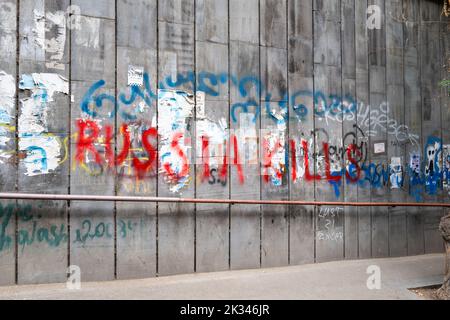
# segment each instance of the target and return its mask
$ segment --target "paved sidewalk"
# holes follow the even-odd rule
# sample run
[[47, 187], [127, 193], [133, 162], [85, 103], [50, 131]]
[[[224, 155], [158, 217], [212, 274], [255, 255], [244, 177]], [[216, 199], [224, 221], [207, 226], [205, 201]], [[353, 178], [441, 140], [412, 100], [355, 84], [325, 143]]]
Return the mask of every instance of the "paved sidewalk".
[[[290, 267], [184, 275], [136, 280], [82, 283], [82, 290], [67, 290], [64, 284], [0, 287], [0, 299], [162, 299], [350, 299], [419, 299], [416, 295], [407, 289], [438, 284], [443, 280], [444, 259], [443, 255], [424, 255], [412, 257], [333, 262]], [[370, 265], [378, 265], [381, 269], [381, 290], [368, 290], [366, 284], [369, 275], [365, 272]]]

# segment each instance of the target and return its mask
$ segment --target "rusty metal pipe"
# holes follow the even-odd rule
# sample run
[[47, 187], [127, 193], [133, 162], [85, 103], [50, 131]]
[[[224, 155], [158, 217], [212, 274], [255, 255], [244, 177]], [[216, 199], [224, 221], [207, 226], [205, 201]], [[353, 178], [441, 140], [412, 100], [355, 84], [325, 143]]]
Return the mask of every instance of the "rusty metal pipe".
[[0, 199], [29, 200], [58, 200], [81, 201], [108, 201], [131, 202], [151, 202], [174, 203], [224, 204], [273, 205], [280, 205], [329, 206], [374, 207], [431, 207], [450, 208], [450, 203], [418, 203], [396, 202], [345, 202], [339, 201], [335, 202], [321, 201], [278, 200], [252, 200], [230, 199], [209, 199], [187, 198], [153, 197], [131, 196], [111, 196], [89, 195], [46, 194], [18, 193], [0, 193]]

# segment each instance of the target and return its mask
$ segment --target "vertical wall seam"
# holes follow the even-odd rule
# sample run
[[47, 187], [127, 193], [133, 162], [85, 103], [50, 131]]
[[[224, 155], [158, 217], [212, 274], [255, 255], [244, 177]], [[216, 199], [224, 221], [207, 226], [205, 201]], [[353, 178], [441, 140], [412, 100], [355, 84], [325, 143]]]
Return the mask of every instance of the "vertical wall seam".
[[[312, 12], [311, 10], [312, 20], [312, 58], [312, 62], [313, 72], [312, 79], [313, 97], [315, 94], [315, 58], [314, 54], [315, 50], [315, 5], [314, 0], [310, 0], [311, 2], [311, 6]], [[316, 227], [317, 223], [316, 218], [316, 211], [317, 207], [314, 205], [312, 209], [313, 226], [314, 248], [314, 263], [318, 262], [317, 261], [317, 254]], [[312, 183], [314, 201], [316, 201], [316, 182], [315, 179]], [[312, 118], [313, 132], [315, 132], [315, 115], [313, 111]], [[314, 133], [313, 136], [314, 153], [315, 153], [316, 143], [315, 139], [316, 135]], [[314, 170], [314, 174], [316, 174], [316, 160], [314, 157]], [[314, 111], [316, 103], [314, 98], [312, 106]]]
[[[402, 67], [403, 79], [402, 81], [403, 85], [403, 123], [406, 124], [406, 105], [405, 74], [405, 39], [404, 28], [406, 21], [403, 19], [402, 22], [402, 59], [403, 69]], [[406, 255], [408, 255], [408, 208], [404, 208], [405, 210], [405, 228], [406, 246], [405, 251], [406, 249]], [[407, 151], [407, 147], [405, 144], [404, 149], [405, 160], [404, 158], [405, 165], [405, 173], [407, 170], [407, 159], [408, 155]], [[404, 1], [406, 0], [401, 0], [401, 10], [403, 18], [404, 16], [405, 16], [404, 11]]]
[[[115, 57], [114, 61], [115, 67], [115, 74], [114, 85], [115, 90], [114, 92], [116, 104], [118, 97], [118, 87], [117, 82], [118, 78], [117, 73], [118, 73], [117, 62], [117, 45], [118, 47], [117, 40], [117, 35], [118, 27], [117, 29], [118, 17], [118, 13], [117, 8], [118, 10], [117, 0], [114, 1], [115, 9], [115, 18], [114, 22], [115, 28], [115, 36], [114, 34], [115, 43], [114, 47], [115, 49], [114, 53]], [[114, 279], [117, 279], [117, 218], [117, 202], [114, 201], [113, 217], [114, 223]], [[114, 193], [117, 197], [118, 191], [118, 186], [119, 180], [116, 174], [114, 176]], [[114, 122], [115, 132], [118, 133], [117, 123], [118, 125], [117, 116], [117, 112], [115, 112]], [[114, 142], [115, 146], [114, 147], [116, 157], [117, 155], [117, 142], [118, 144], [117, 133], [114, 138]], [[117, 168], [115, 168], [115, 174], [117, 172]]]
[[[155, 223], [155, 257], [156, 261], [155, 270], [155, 276], [158, 277], [159, 275], [159, 204], [157, 201], [155, 204], [155, 216], [156, 214]], [[156, 2], [156, 63], [156, 93], [158, 93], [159, 85], [159, 0], [155, 0]], [[159, 195], [159, 177], [158, 170], [156, 170], [156, 197], [160, 196]], [[158, 94], [157, 97], [155, 111], [156, 109], [156, 123], [157, 129], [159, 124], [158, 119], [159, 112], [158, 109]], [[157, 146], [157, 150], [159, 150], [159, 135], [157, 135], [156, 140]], [[159, 151], [158, 154], [158, 159], [159, 157]], [[157, 158], [157, 163], [159, 161]]]
[[[366, 24], [366, 29], [368, 35], [367, 56], [367, 66], [368, 74], [367, 72], [368, 80], [368, 94], [369, 110], [369, 114], [372, 110], [371, 101], [371, 76], [370, 78], [371, 70], [370, 54], [371, 50], [371, 41], [370, 43], [371, 38], [369, 34], [368, 33], [371, 31], [367, 31], [367, 26]], [[373, 257], [373, 249], [372, 232], [373, 226], [372, 221], [373, 223], [372, 214], [372, 207], [369, 207], [369, 214], [370, 220], [369, 224], [370, 228], [370, 257]], [[371, 201], [372, 200], [372, 196], [371, 187], [370, 189], [369, 196], [369, 200]], [[371, 0], [368, 0], [367, 3], [366, 8], [367, 8], [369, 4], [373, 4]], [[369, 138], [369, 148], [371, 148], [371, 144], [372, 140], [370, 136]], [[368, 152], [369, 156], [369, 164], [371, 161], [371, 152]], [[371, 127], [371, 120], [369, 116], [369, 131]], [[366, 12], [366, 20], [367, 18], [367, 10]]]
[[[403, 67], [402, 71], [403, 93], [403, 122], [406, 126], [406, 114], [405, 109], [406, 101], [405, 78], [405, 68], [406, 70], [405, 63], [405, 24], [406, 20], [403, 18], [402, 23], [402, 61]], [[405, 228], [406, 241], [405, 246], [406, 254], [407, 256], [409, 252], [408, 221], [408, 208], [405, 208]], [[406, 16], [404, 10], [405, 6], [404, 4], [404, 0], [401, 0], [401, 7], [402, 17]], [[407, 148], [405, 144], [404, 148], [405, 162], [405, 169], [407, 165], [406, 159], [407, 161]], [[407, 199], [408, 203], [409, 201], [408, 197]]]
[[[420, 103], [420, 107], [421, 123], [420, 127], [421, 145], [421, 149], [424, 145], [423, 134], [423, 98], [422, 67], [422, 29], [423, 25], [422, 20], [422, 8], [421, 1], [417, 0], [418, 6], [418, 52], [419, 58], [419, 81]], [[422, 253], [424, 254], [426, 252], [425, 247], [426, 249], [425, 242], [425, 218], [423, 214], [421, 214], [421, 222], [422, 240], [423, 248]]]
[[[384, 0], [383, 7], [384, 5], [384, 26], [385, 24], [384, 33], [385, 38], [384, 40], [385, 50], [384, 48], [385, 64], [384, 74], [385, 82], [384, 91], [385, 101], [388, 101], [388, 93], [387, 74], [388, 62], [387, 64], [388, 50], [388, 38], [387, 31], [388, 33], [387, 16], [387, 11], [386, 0]], [[390, 239], [390, 235], [391, 213], [391, 207], [387, 207], [387, 212], [387, 257], [391, 257]], [[389, 143], [389, 139], [387, 131], [385, 135], [386, 143], [386, 149], [390, 149]], [[389, 154], [387, 151], [387, 155], [388, 171], [389, 169]], [[388, 111], [387, 115], [387, 119], [389, 122], [390, 115]]]
[[[289, 0], [286, 0], [286, 4], [285, 8], [286, 12], [286, 76], [287, 90], [286, 94], [287, 100], [287, 115], [286, 113], [287, 121], [287, 126], [286, 130], [287, 135], [287, 139], [285, 139], [285, 158], [287, 158], [287, 168], [286, 172], [287, 178], [287, 197], [289, 201], [291, 198], [291, 186], [289, 166], [290, 160], [290, 145], [289, 141], [290, 137], [290, 103], [289, 94], [290, 90], [289, 73]], [[291, 256], [290, 251], [290, 233], [291, 229], [290, 225], [291, 211], [292, 206], [288, 205], [286, 210], [287, 220], [287, 255], [288, 265], [290, 265]]]
[[[343, 22], [342, 17], [343, 19], [343, 14], [342, 10], [343, 10], [342, 2], [343, 0], [339, 1], [340, 32], [339, 31], [340, 39], [340, 63], [341, 83], [340, 90], [341, 102], [342, 104], [343, 90], [343, 84], [345, 76], [344, 73], [343, 62]], [[346, 227], [345, 229], [346, 216], [345, 212], [348, 210], [344, 206], [343, 225], [343, 258], [345, 261], [346, 253], [346, 240], [345, 233]], [[345, 201], [347, 195], [346, 190], [347, 184], [343, 176], [342, 192], [343, 200]], [[341, 139], [343, 147], [345, 148], [343, 139], [344, 135], [344, 118], [342, 114], [341, 131]], [[341, 169], [345, 164], [344, 159], [341, 159]]]
[[[258, 0], [258, 39], [259, 61], [259, 77], [261, 80], [261, 0]], [[259, 204], [259, 209], [260, 231], [260, 269], [262, 266], [262, 260], [263, 246], [262, 242], [263, 232], [263, 206]], [[259, 189], [260, 199], [262, 199], [262, 188], [261, 165], [261, 146], [257, 146], [259, 161], [258, 160]], [[258, 136], [261, 141], [261, 123], [262, 125], [261, 117], [261, 111], [258, 118], [259, 124], [259, 132]], [[261, 91], [260, 89], [259, 96], [259, 101], [261, 107], [262, 102]]]
[[[445, 89], [441, 88], [440, 90], [439, 97], [439, 105], [440, 125], [441, 145], [444, 145], [444, 134], [442, 118], [443, 113], [442, 112], [443, 103], [442, 91]], [[440, 58], [439, 60], [443, 59], [444, 54], [442, 53], [441, 48], [442, 44], [441, 39], [442, 27], [441, 23], [444, 15], [440, 13], [438, 24], [439, 28], [438, 33], [438, 54]], [[442, 163], [442, 171], [444, 171], [445, 164], [444, 159], [444, 154], [443, 149], [442, 147], [442, 151], [440, 154], [440, 163]], [[444, 202], [445, 193], [443, 187], [443, 180], [442, 183], [442, 188], [443, 194], [441, 197], [441, 201]], [[441, 68], [445, 68], [445, 64], [442, 60], [440, 64]], [[445, 216], [445, 210], [446, 209], [442, 208], [442, 216]], [[444, 243], [443, 244], [443, 248], [445, 248]], [[439, 73], [442, 74], [442, 71]], [[443, 77], [439, 78], [443, 79]], [[439, 197], [438, 200], [439, 202]]]
[[[227, 14], [228, 48], [228, 74], [231, 75], [231, 48], [230, 25], [230, 0], [227, 0], [227, 10], [228, 10]], [[231, 208], [232, 204], [228, 204], [228, 269], [231, 270]], [[228, 106], [227, 121], [229, 128], [229, 137], [231, 132], [231, 117], [230, 113], [231, 107], [231, 78], [229, 75], [228, 80]], [[231, 169], [229, 166], [227, 171], [228, 179], [228, 198], [231, 199]], [[227, 160], [222, 166], [228, 166]], [[227, 159], [227, 152], [225, 149], [225, 159]], [[230, 136], [228, 140], [230, 141]]]
[[[20, 65], [20, 0], [17, 0], [16, 7], [16, 85], [15, 102], [16, 116], [15, 123], [16, 129], [15, 133], [16, 141], [15, 149], [16, 155], [15, 163], [16, 169], [16, 175], [15, 188], [17, 192], [19, 188], [18, 184], [19, 174], [19, 156], [18, 158], [19, 150], [18, 120], [20, 111], [19, 104], [20, 106], [19, 97]], [[14, 283], [18, 285], [18, 204], [18, 200], [15, 200], [16, 207], [15, 214], [15, 266]]]
[[[69, 111], [68, 120], [69, 118], [68, 129], [69, 133], [68, 140], [68, 149], [67, 147], [68, 153], [69, 165], [68, 172], [68, 194], [71, 194], [71, 167], [72, 154], [71, 150], [72, 140], [72, 132], [71, 128], [72, 118], [72, 67], [71, 69], [72, 63], [72, 28], [69, 28], [68, 32], [69, 36], [69, 50], [68, 48], [69, 60]], [[71, 201], [67, 201], [67, 235], [68, 239], [67, 244], [67, 266], [69, 267], [71, 264], [71, 256], [70, 252], [71, 248], [71, 238], [70, 234], [71, 230], [70, 225], [71, 220], [70, 219], [70, 215]], [[72, 0], [69, 0], [69, 5], [72, 6]], [[69, 20], [72, 17], [69, 15]]]
[[[358, 84], [358, 73], [357, 56], [358, 52], [357, 48], [356, 35], [357, 30], [356, 23], [357, 22], [356, 17], [357, 12], [356, 11], [356, 1], [358, 0], [353, 0], [352, 2], [354, 10], [353, 11], [354, 21], [353, 25], [354, 31], [354, 37], [353, 41], [355, 46], [354, 48], [355, 52], [355, 59], [354, 63], [355, 77], [355, 98], [357, 96]], [[356, 258], [360, 258], [360, 244], [359, 221], [359, 211], [356, 207], [356, 235], [357, 243], [356, 250], [357, 248], [356, 254]], [[356, 187], [356, 201], [359, 202], [359, 184]], [[358, 112], [355, 112], [355, 124], [358, 125]], [[358, 134], [354, 137], [356, 142], [359, 146]], [[356, 109], [359, 103], [358, 102], [357, 97], [356, 99]]]
[[[194, 30], [193, 31], [193, 41], [194, 63], [194, 80], [195, 78], [194, 85], [194, 110], [193, 115], [194, 123], [193, 127], [194, 132], [193, 132], [192, 136], [194, 136], [194, 141], [196, 141], [196, 123], [197, 103], [197, 99], [196, 95], [197, 89], [197, 56], [196, 58], [197, 37], [196, 33], [197, 29], [196, 22], [197, 24], [197, 11], [196, 13], [197, 5], [197, 0], [193, 0], [194, 2], [193, 7], [194, 5], [193, 16], [194, 21], [193, 26]], [[197, 272], [197, 204], [194, 204], [194, 265], [194, 273]], [[194, 174], [194, 198], [197, 197], [197, 182], [196, 159], [197, 155], [196, 154], [196, 150], [190, 154], [194, 156], [194, 164], [193, 168]]]

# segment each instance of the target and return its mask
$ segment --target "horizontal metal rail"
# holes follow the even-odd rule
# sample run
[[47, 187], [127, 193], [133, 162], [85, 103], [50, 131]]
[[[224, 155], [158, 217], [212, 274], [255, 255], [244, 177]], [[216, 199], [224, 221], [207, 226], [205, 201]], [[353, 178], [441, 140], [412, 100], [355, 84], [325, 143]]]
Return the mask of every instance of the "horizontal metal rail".
[[210, 199], [188, 198], [154, 197], [130, 196], [111, 196], [89, 195], [45, 194], [19, 193], [0, 193], [0, 199], [31, 200], [60, 200], [83, 201], [108, 201], [131, 202], [150, 202], [173, 203], [225, 204], [272, 205], [284, 205], [325, 206], [375, 207], [431, 207], [450, 208], [450, 203], [419, 203], [397, 202], [345, 202], [339, 201], [335, 202], [321, 201], [278, 200], [252, 200], [230, 199]]

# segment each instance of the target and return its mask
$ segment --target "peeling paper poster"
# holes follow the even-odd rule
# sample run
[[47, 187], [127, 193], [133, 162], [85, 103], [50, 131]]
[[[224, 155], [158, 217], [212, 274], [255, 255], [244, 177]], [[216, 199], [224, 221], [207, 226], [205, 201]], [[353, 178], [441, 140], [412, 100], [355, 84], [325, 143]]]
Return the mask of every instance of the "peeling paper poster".
[[182, 91], [160, 89], [158, 92], [158, 131], [160, 135], [160, 159], [165, 179], [171, 185], [170, 190], [173, 192], [179, 192], [190, 183], [190, 171], [189, 167], [190, 161], [190, 146], [185, 143], [186, 137], [189, 134], [188, 125], [189, 118], [192, 118], [195, 104], [195, 100], [193, 95]]
[[3, 71], [0, 71], [0, 163], [3, 163], [3, 160], [11, 157], [11, 153], [9, 155], [6, 149], [7, 144], [11, 139], [14, 135], [14, 127], [11, 126], [14, 121], [13, 112], [15, 105], [15, 95], [16, 91], [15, 80], [12, 76]]
[[50, 173], [56, 169], [60, 160], [60, 155], [61, 145], [57, 137], [48, 134], [48, 128], [47, 119], [49, 103], [53, 101], [55, 93], [59, 93], [68, 94], [69, 90], [68, 80], [57, 74], [45, 73], [34, 73], [30, 75], [26, 74], [22, 75], [19, 85], [20, 90], [27, 90], [31, 92], [30, 97], [21, 99], [18, 124], [19, 150], [25, 154], [25, 158], [20, 160], [26, 167], [26, 175], [31, 176]]
[[281, 186], [283, 181], [283, 176], [285, 172], [286, 166], [285, 134], [283, 130], [273, 130], [265, 134], [263, 139], [264, 149], [264, 162], [265, 170], [267, 170], [266, 174], [269, 176], [271, 181], [274, 186]]
[[60, 159], [60, 144], [56, 137], [43, 135], [36, 136], [24, 136], [19, 139], [19, 149], [27, 154], [23, 162], [27, 171], [24, 173], [29, 176], [33, 176], [51, 173], [53, 171], [58, 167]]

